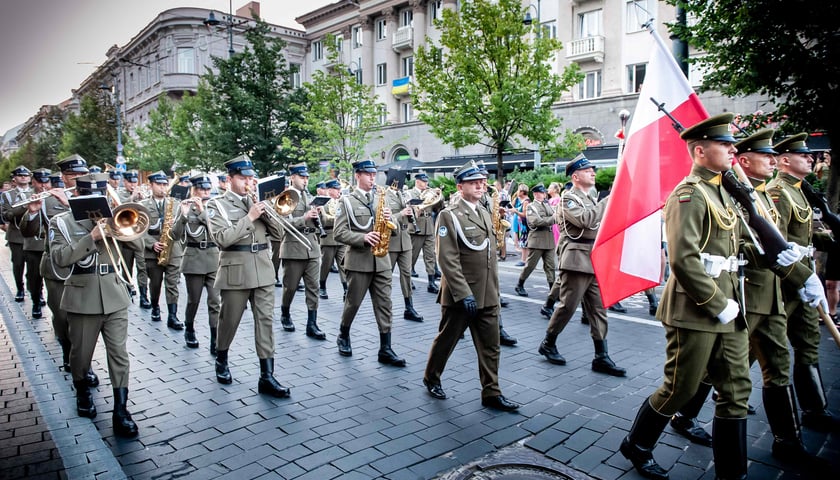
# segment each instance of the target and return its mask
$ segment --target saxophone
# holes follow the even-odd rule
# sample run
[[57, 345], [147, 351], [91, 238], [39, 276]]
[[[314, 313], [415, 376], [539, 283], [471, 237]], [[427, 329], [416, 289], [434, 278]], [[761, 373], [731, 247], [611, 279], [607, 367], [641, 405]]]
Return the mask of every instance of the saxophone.
[[386, 197], [386, 190], [381, 188], [377, 187], [376, 192], [379, 196], [373, 228], [374, 231], [380, 234], [380, 239], [378, 243], [370, 248], [375, 257], [383, 257], [388, 255], [390, 240], [392, 231], [398, 229], [397, 225], [390, 221], [385, 219], [384, 213]]
[[491, 219], [497, 242], [497, 249], [501, 249], [505, 241], [505, 232], [510, 228], [511, 224], [501, 216], [500, 197], [498, 189], [491, 187], [488, 188], [492, 188], [493, 192], [491, 196]]
[[173, 245], [173, 239], [171, 233], [171, 226], [174, 209], [174, 199], [168, 198], [166, 204], [164, 216], [161, 227], [160, 241], [164, 246], [157, 256], [157, 264], [161, 266], [168, 266]]

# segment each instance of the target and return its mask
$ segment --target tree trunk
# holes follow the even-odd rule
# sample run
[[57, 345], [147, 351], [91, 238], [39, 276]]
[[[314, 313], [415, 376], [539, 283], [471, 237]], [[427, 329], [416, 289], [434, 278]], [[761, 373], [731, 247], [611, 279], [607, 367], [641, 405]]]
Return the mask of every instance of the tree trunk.
[[835, 147], [840, 146], [840, 123], [828, 126], [827, 131], [831, 143], [832, 163], [830, 167], [826, 189], [826, 193], [829, 205], [834, 213], [838, 213], [838, 197], [840, 197], [840, 189], [837, 182], [840, 181], [840, 159], [836, 159], [840, 150]]
[[496, 154], [497, 170], [496, 177], [503, 189], [505, 183], [503, 163], [503, 154], [504, 146], [503, 144], [497, 145]]

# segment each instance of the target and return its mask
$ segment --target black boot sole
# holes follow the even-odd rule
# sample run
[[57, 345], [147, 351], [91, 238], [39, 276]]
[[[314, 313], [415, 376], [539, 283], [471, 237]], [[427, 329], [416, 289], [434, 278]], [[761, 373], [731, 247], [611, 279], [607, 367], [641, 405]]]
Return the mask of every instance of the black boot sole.
[[387, 365], [398, 367], [406, 367], [406, 360], [398, 358], [394, 358], [389, 356], [378, 355], [378, 362]]
[[306, 336], [317, 340], [326, 340], [326, 334], [322, 332], [316, 332], [307, 330], [309, 331], [306, 332]]

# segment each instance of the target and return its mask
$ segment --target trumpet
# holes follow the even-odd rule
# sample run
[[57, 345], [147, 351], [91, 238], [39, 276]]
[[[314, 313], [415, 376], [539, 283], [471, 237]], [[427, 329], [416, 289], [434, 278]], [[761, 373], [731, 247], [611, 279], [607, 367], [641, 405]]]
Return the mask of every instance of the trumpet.
[[[296, 191], [292, 190], [287, 190], [267, 200], [264, 201], [267, 207], [265, 211], [267, 215], [281, 224], [285, 231], [309, 250], [312, 250], [311, 242], [290, 223], [284, 216], [290, 215], [300, 200], [300, 198]], [[257, 198], [256, 192], [252, 191], [250, 186], [246, 186], [246, 194], [251, 198], [253, 203], [260, 203]]]
[[[55, 195], [55, 193], [51, 190], [49, 190], [33, 195], [27, 199], [14, 204], [9, 208], [14, 208], [22, 206], [27, 205], [34, 202], [43, 200], [50, 196]], [[64, 188], [63, 191], [65, 193], [72, 191], [74, 191], [76, 187]]]

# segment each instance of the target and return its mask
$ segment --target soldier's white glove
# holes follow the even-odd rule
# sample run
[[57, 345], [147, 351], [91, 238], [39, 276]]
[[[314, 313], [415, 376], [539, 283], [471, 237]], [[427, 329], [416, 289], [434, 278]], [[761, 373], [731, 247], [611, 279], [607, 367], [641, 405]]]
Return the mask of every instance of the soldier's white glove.
[[776, 262], [779, 266], [784, 267], [790, 266], [795, 263], [801, 259], [803, 255], [802, 251], [798, 248], [796, 244], [792, 243], [788, 243], [788, 248], [782, 251], [777, 255]]
[[736, 318], [740, 310], [740, 308], [737, 302], [731, 299], [727, 299], [727, 304], [723, 311], [720, 312], [717, 316], [718, 320], [723, 324], [727, 324]]
[[806, 281], [803, 287], [798, 290], [801, 299], [812, 307], [816, 308], [817, 306], [822, 305], [823, 311], [828, 312], [828, 305], [823, 286], [819, 278], [816, 273], [812, 273], [810, 277]]

